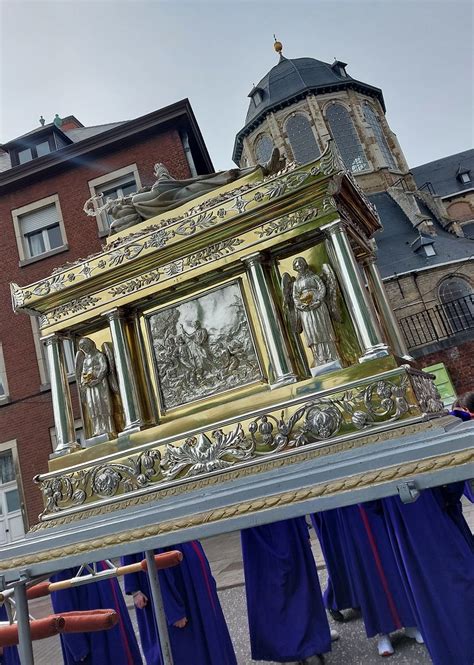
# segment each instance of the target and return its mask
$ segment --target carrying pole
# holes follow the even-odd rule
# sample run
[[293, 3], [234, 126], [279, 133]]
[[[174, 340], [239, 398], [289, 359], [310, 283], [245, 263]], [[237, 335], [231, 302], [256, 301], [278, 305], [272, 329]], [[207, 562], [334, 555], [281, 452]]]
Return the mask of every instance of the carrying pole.
[[147, 564], [147, 570], [151, 592], [159, 638], [162, 653], [163, 665], [173, 665], [173, 660], [169, 638], [167, 622], [164, 610], [163, 600], [159, 582], [158, 573], [156, 567], [153, 550], [149, 550], [145, 553]]
[[26, 586], [24, 582], [20, 582], [15, 586], [14, 595], [16, 610], [16, 616], [18, 628], [19, 646], [19, 652], [21, 665], [34, 665], [34, 660], [29, 618], [28, 603], [26, 590]]

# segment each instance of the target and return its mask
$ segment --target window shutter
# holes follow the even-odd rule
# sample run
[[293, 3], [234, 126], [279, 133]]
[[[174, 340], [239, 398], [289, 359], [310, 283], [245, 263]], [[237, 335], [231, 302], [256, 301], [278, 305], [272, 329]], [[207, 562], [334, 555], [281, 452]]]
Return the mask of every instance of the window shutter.
[[20, 220], [22, 235], [36, 231], [51, 225], [59, 223], [58, 212], [55, 204], [54, 203], [43, 208], [21, 215]]

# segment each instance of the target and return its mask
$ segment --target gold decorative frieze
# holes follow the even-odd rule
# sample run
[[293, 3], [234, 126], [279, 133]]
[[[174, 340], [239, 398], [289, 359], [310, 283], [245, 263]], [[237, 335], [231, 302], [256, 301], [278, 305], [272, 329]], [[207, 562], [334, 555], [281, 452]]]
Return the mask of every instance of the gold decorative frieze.
[[[88, 281], [104, 276], [119, 267], [182, 242], [203, 234], [214, 228], [229, 228], [243, 217], [247, 218], [248, 229], [263, 217], [275, 217], [274, 206], [281, 199], [284, 208], [284, 200], [291, 194], [304, 189], [322, 179], [338, 172], [340, 168], [332, 148], [328, 148], [321, 158], [312, 164], [297, 168], [292, 164], [275, 176], [270, 176], [259, 181], [255, 179], [255, 175], [243, 177], [241, 186], [206, 200], [200, 205], [189, 208], [183, 205], [184, 213], [170, 218], [167, 214], [154, 219], [164, 218], [162, 222], [142, 223], [143, 228], [114, 238], [101, 252], [57, 270], [49, 277], [23, 288], [12, 284], [12, 297], [14, 306], [17, 310], [29, 305], [32, 309], [46, 297], [54, 296]], [[301, 215], [285, 217], [277, 215], [279, 221], [273, 221], [269, 226], [261, 225], [256, 238], [282, 233], [302, 222]]]
[[44, 498], [45, 508], [42, 518], [90, 507], [95, 503], [121, 500], [125, 495], [136, 495], [200, 477], [208, 477], [233, 468], [236, 472], [248, 465], [283, 455], [289, 458], [303, 450], [332, 445], [339, 441], [389, 429], [399, 423], [416, 421], [428, 416], [439, 416], [446, 413], [429, 376], [406, 367], [400, 368], [329, 390], [275, 405], [269, 409], [243, 415], [231, 423], [212, 426], [203, 431], [188, 432], [184, 435], [138, 447], [125, 456], [121, 451], [107, 457], [36, 477]]
[[[267, 240], [268, 243], [277, 243], [284, 239], [286, 235], [317, 221], [322, 224], [328, 217], [320, 217], [318, 208], [310, 204], [301, 209], [261, 225], [240, 235], [227, 238], [158, 266], [135, 277], [128, 278], [96, 291], [93, 295], [87, 295], [72, 299], [62, 304], [47, 310], [42, 316], [41, 325], [43, 329], [64, 322], [68, 322], [79, 315], [89, 312], [96, 312], [101, 305], [108, 307], [113, 303], [116, 307], [128, 301], [131, 294], [135, 296], [155, 285], [161, 290], [169, 286], [177, 275], [188, 275], [197, 270], [212, 270], [218, 263], [231, 257], [235, 260], [243, 253]], [[126, 245], [114, 250], [113, 260], [117, 266], [124, 264], [139, 254], [144, 249], [142, 245]], [[23, 298], [32, 296], [28, 291], [21, 292], [15, 284], [14, 291], [17, 302], [26, 302]]]

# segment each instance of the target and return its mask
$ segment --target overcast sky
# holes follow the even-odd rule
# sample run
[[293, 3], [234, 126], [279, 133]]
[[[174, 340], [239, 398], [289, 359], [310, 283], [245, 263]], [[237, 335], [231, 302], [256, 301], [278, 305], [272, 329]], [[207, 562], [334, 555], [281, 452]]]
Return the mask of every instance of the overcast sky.
[[335, 57], [348, 63], [348, 74], [383, 89], [390, 126], [396, 132], [411, 167], [473, 147], [473, 89], [474, 85], [473, 0], [339, 0], [323, 1], [275, 0], [163, 1], [117, 0], [56, 0], [50, 1], [0, 0], [0, 55], [1, 61], [0, 142], [5, 142], [36, 127], [41, 113], [49, 123], [57, 112], [61, 116], [73, 114], [86, 126], [131, 119], [186, 97], [190, 99], [216, 169], [229, 168], [235, 134], [244, 124], [250, 90], [278, 60], [272, 45], [274, 32], [283, 43], [286, 58], [312, 57], [331, 63]]

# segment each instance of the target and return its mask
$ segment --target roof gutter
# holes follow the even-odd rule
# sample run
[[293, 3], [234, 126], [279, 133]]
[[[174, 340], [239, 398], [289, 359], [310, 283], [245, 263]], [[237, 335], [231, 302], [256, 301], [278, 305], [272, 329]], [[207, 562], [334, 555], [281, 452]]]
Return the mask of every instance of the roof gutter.
[[202, 152], [204, 159], [213, 170], [212, 163], [190, 104], [188, 99], [185, 99], [146, 115], [124, 123], [119, 126], [65, 147], [59, 150], [22, 165], [10, 169], [0, 174], [0, 189], [14, 183], [19, 180], [48, 170], [93, 150], [107, 146], [169, 121], [181, 117], [186, 118], [190, 125]]
[[419, 268], [399, 273], [395, 273], [392, 275], [382, 278], [382, 281], [385, 282], [392, 280], [397, 279], [401, 277], [413, 274], [417, 274], [424, 271], [459, 263], [466, 263], [474, 258], [474, 253], [470, 256], [462, 259], [458, 259], [450, 261], [439, 263], [432, 265]]

